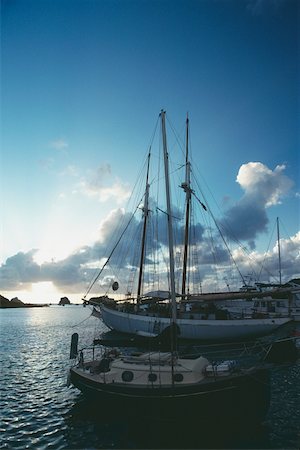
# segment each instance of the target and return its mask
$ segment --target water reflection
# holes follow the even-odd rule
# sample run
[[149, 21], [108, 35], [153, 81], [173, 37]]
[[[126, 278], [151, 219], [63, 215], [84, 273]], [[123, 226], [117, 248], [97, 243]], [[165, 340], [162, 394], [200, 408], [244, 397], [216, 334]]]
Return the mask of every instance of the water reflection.
[[187, 423], [184, 419], [184, 414], [176, 421], [162, 421], [158, 414], [157, 419], [144, 421], [140, 418], [143, 414], [137, 415], [136, 420], [118, 416], [118, 410], [112, 415], [108, 415], [103, 405], [99, 405], [86, 400], [80, 395], [65, 418], [66, 428], [65, 439], [71, 448], [77, 443], [81, 449], [88, 445], [94, 448], [106, 448], [175, 449], [230, 448], [234, 449], [247, 448], [271, 448], [268, 440], [269, 430], [267, 426], [242, 422], [228, 423], [225, 417], [223, 423], [207, 423], [197, 421], [197, 411], [195, 411], [195, 421]]
[[91, 312], [88, 308], [72, 307], [49, 307], [51, 308], [0, 310], [0, 372], [0, 407], [3, 421], [0, 426], [1, 438], [1, 448], [18, 449], [30, 448], [38, 450], [52, 448], [56, 450], [71, 448], [121, 448], [125, 449], [136, 448], [196, 449], [207, 448], [254, 448], [258, 449], [279, 448], [299, 448], [300, 398], [300, 361], [294, 364], [278, 366], [272, 376], [272, 398], [270, 410], [265, 425], [234, 423], [227, 424], [225, 416], [223, 423], [205, 424], [197, 420], [197, 411], [194, 412], [195, 419], [194, 423], [184, 423], [184, 411], [177, 422], [146, 421], [140, 420], [133, 421], [119, 415], [117, 410], [112, 418], [108, 416], [103, 404], [92, 405], [84, 399], [77, 389], [66, 387], [67, 373], [70, 366], [69, 356], [71, 335], [75, 332], [79, 333], [81, 347], [90, 344], [105, 328], [98, 319], [89, 316]]

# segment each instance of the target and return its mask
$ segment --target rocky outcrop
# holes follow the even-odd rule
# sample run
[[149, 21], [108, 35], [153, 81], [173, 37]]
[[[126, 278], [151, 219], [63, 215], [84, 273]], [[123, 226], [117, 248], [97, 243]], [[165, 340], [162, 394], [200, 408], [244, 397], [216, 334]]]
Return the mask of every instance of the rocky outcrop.
[[15, 297], [11, 299], [10, 303], [16, 307], [20, 306], [24, 306], [24, 303], [19, 299], [17, 298], [19, 297]]
[[23, 303], [18, 297], [14, 297], [14, 298], [10, 300], [1, 295], [0, 296], [0, 308], [23, 308], [40, 307], [49, 306], [46, 304], [37, 304]]
[[62, 297], [59, 302], [59, 305], [63, 306], [67, 305], [70, 305], [71, 304], [70, 300], [66, 297]]
[[20, 300], [16, 297], [10, 300], [0, 295], [0, 307], [3, 308], [12, 308], [25, 307], [25, 304]]
[[0, 307], [4, 308], [5, 307], [9, 307], [10, 305], [10, 300], [6, 298], [1, 295], [0, 296]]

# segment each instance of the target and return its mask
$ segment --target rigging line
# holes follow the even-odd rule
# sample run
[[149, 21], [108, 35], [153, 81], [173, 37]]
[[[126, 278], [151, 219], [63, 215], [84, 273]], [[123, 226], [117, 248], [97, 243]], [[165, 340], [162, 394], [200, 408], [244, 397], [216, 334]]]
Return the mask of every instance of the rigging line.
[[[178, 145], [184, 155], [184, 149], [185, 143], [183, 138], [182, 140], [179, 134], [178, 134], [173, 125], [169, 119], [168, 115], [167, 118], [166, 116], [167, 122], [171, 129], [174, 135]], [[184, 131], [185, 129], [185, 123], [184, 125]]]
[[[129, 206], [130, 202], [133, 202], [133, 194], [137, 188], [138, 182], [141, 175], [145, 166], [145, 164], [144, 164], [136, 180], [130, 196], [125, 207], [125, 211], [128, 210], [129, 210]], [[115, 228], [114, 233], [114, 234], [118, 235], [119, 234], [119, 230], [121, 229], [123, 225], [122, 221], [125, 217], [126, 214], [124, 214], [124, 216]], [[84, 297], [85, 299], [86, 295], [90, 292], [92, 285], [93, 286], [95, 282], [94, 280], [91, 287], [89, 287]], [[107, 244], [105, 251], [108, 251], [109, 247]], [[134, 212], [133, 215], [135, 214], [138, 207], [137, 207]], [[143, 195], [140, 201], [140, 204], [143, 198], [144, 194]], [[98, 273], [96, 269], [94, 273]], [[136, 205], [136, 201], [135, 199], [135, 203]], [[147, 154], [149, 153], [148, 151]]]
[[[282, 238], [282, 240], [284, 239], [290, 242], [293, 242], [291, 236], [291, 235], [288, 231], [284, 225], [284, 224], [280, 218], [279, 219], [280, 226], [281, 230], [283, 227], [285, 234], [286, 235], [281, 238], [280, 236], [280, 241]], [[282, 234], [281, 232], [280, 234]]]
[[[165, 211], [161, 209], [157, 206], [156, 209], [162, 213], [166, 215], [167, 215], [169, 214]], [[176, 216], [172, 215], [172, 218], [179, 221], [183, 219]]]
[[[246, 247], [236, 238], [235, 237], [233, 233], [231, 233], [231, 239], [247, 254], [250, 258], [250, 255]], [[207, 205], [208, 205], [208, 202], [205, 196], [203, 191], [199, 185], [197, 181], [196, 183], [197, 185]], [[222, 213], [222, 211], [218, 205], [212, 193], [207, 186], [208, 189], [210, 194], [212, 197], [219, 211]], [[228, 225], [226, 220], [223, 222], [227, 224], [227, 230], [230, 231], [231, 231], [229, 226]], [[210, 210], [211, 215], [213, 215], [211, 209]], [[222, 227], [225, 229], [226, 231], [226, 227]]]
[[119, 244], [124, 235], [133, 219], [137, 210], [139, 206], [140, 205], [138, 205], [135, 210], [122, 233], [121, 234], [121, 235], [117, 241], [111, 252], [108, 257], [106, 261], [92, 283], [91, 284], [83, 298], [84, 299], [86, 299], [86, 297], [91, 290], [94, 285], [99, 278], [103, 271], [106, 266], [110, 260], [115, 250]]
[[[145, 163], [138, 176], [136, 180], [129, 199], [128, 198], [127, 207], [128, 208], [130, 202], [133, 198], [133, 194], [137, 188], [138, 180], [139, 180], [144, 169], [146, 163]], [[99, 277], [101, 273], [96, 276], [95, 277], [94, 281], [92, 282], [84, 296], [84, 300], [85, 299]], [[157, 128], [158, 120], [157, 121], [153, 135], [151, 141], [150, 147], [147, 153], [147, 156], [151, 151], [151, 145], [153, 141], [155, 133]], [[133, 216], [134, 216], [144, 196], [144, 193], [133, 214]], [[118, 229], [120, 229], [122, 225], [120, 222], [118, 226], [116, 229], [116, 234], [118, 234]], [[123, 237], [123, 235], [130, 223], [132, 219], [131, 217], [131, 219], [127, 225], [122, 235]], [[115, 249], [118, 244], [117, 244], [112, 251], [110, 255], [110, 258]], [[108, 262], [107, 260], [106, 265]], [[104, 267], [101, 268], [104, 269]]]
[[[207, 208], [215, 224], [215, 225], [219, 232], [224, 244], [225, 245], [230, 256], [244, 284], [245, 284], [245, 281], [243, 276], [238, 267], [227, 243], [220, 228], [217, 223], [209, 207]], [[201, 205], [203, 208], [203, 204], [193, 191], [192, 193], [196, 199]]]
[[[193, 167], [197, 170], [207, 189], [219, 211], [222, 213], [222, 211], [217, 202], [215, 198], [204, 177], [202, 176], [200, 171], [196, 164], [193, 163]], [[250, 254], [246, 247], [232, 234], [234, 233], [231, 233], [231, 238], [247, 255], [250, 259]], [[197, 185], [207, 204], [208, 204], [207, 200], [205, 198], [203, 191], [200, 187], [197, 181], [196, 183]], [[224, 218], [224, 222], [227, 226], [229, 232], [230, 230], [231, 232], [230, 227], [225, 219]]]
[[[223, 235], [220, 228], [219, 228], [212, 212], [212, 211], [208, 205], [208, 203], [202, 190], [198, 183], [196, 182], [197, 185], [202, 195], [203, 196], [209, 210], [211, 216], [226, 246], [227, 249], [229, 247], [228, 246], [225, 242]], [[242, 244], [239, 240], [235, 238], [233, 234], [231, 234], [231, 238], [244, 252], [250, 260], [256, 264], [257, 264], [257, 261], [253, 260], [253, 259], [250, 254], [246, 247], [242, 245]], [[238, 271], [243, 281], [245, 284], [245, 282], [244, 278], [239, 270]], [[252, 266], [252, 270], [257, 278], [257, 275], [255, 270]], [[238, 267], [237, 266], [233, 258], [232, 259], [236, 267]], [[211, 192], [212, 196], [216, 204], [217, 204], [212, 194]], [[232, 256], [230, 250], [228, 250], [230, 255]], [[201, 202], [202, 206], [203, 208], [203, 204]], [[228, 229], [230, 230], [229, 226]]]
[[85, 322], [87, 320], [91, 318], [93, 310], [90, 315], [86, 318], [82, 320], [82, 321], [74, 325], [70, 326], [70, 328], [73, 328], [78, 326]]

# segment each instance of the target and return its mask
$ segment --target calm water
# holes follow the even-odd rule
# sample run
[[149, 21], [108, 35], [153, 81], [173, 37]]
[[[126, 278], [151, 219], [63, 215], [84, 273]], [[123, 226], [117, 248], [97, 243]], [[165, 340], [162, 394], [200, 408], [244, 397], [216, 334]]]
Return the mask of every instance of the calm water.
[[222, 424], [212, 424], [204, 429], [200, 423], [192, 428], [181, 422], [160, 425], [149, 423], [132, 423], [124, 417], [120, 417], [117, 410], [114, 420], [105, 418], [105, 405], [90, 406], [76, 389], [66, 386], [67, 374], [70, 363], [69, 357], [70, 339], [73, 332], [78, 332], [80, 339], [79, 346], [88, 345], [105, 328], [97, 318], [90, 317], [90, 310], [80, 306], [44, 308], [0, 310], [0, 372], [0, 410], [2, 415], [0, 429], [0, 448], [23, 449], [61, 449], [176, 448], [248, 448], [263, 449], [300, 448], [300, 360], [293, 364], [279, 366], [272, 371], [272, 398], [270, 410], [265, 422], [260, 426], [254, 428], [250, 426], [242, 428], [236, 423], [222, 431]]

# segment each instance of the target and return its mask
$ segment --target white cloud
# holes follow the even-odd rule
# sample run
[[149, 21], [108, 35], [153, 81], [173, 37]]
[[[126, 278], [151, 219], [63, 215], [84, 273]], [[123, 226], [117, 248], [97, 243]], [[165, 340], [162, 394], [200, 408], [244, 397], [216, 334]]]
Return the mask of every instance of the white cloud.
[[[266, 281], [279, 282], [279, 265], [278, 246], [276, 242], [273, 248], [266, 252], [262, 253], [254, 251], [247, 255], [240, 247], [233, 251], [233, 258], [243, 274], [252, 273], [257, 281]], [[288, 239], [280, 239], [281, 255], [281, 263], [283, 279], [283, 283], [293, 278], [298, 278], [300, 275], [300, 231]]]
[[[60, 261], [50, 261], [39, 264], [35, 261], [37, 250], [32, 250], [28, 252], [20, 252], [8, 258], [4, 264], [0, 266], [0, 279], [1, 289], [6, 292], [13, 292], [25, 290], [30, 290], [31, 286], [38, 283], [52, 283], [57, 292], [63, 293], [67, 292], [81, 294], [85, 292], [89, 284], [95, 275], [95, 269], [101, 266], [100, 262], [105, 261], [116, 240], [116, 228], [130, 219], [121, 208], [110, 213], [100, 227], [101, 239], [90, 245], [84, 245]], [[276, 246], [266, 254], [253, 251], [250, 256], [240, 249], [236, 249], [232, 253], [236, 263], [243, 274], [254, 273], [259, 274], [262, 263], [266, 269], [261, 280], [266, 281], [270, 273], [278, 275], [278, 256]], [[281, 239], [283, 281], [287, 281], [292, 278], [299, 277], [300, 257], [300, 231], [289, 239]], [[213, 259], [199, 256], [202, 264], [201, 275], [202, 288], [212, 288], [211, 284], [213, 279], [216, 280], [215, 273], [212, 279], [212, 270]], [[232, 267], [229, 263], [228, 256], [225, 258], [225, 249], [219, 248], [218, 266], [222, 274], [222, 279], [232, 279]], [[120, 279], [128, 275], [128, 268], [120, 274]], [[127, 262], [130, 255], [126, 254], [128, 258], [123, 260], [123, 268], [128, 267]], [[132, 240], [129, 240], [129, 245], [133, 253]], [[132, 223], [136, 231], [137, 222]], [[103, 275], [109, 277], [108, 272]], [[124, 281], [123, 286], [128, 286]]]
[[79, 184], [79, 191], [85, 195], [97, 198], [101, 202], [106, 202], [110, 200], [114, 200], [117, 204], [121, 204], [129, 198], [131, 191], [129, 186], [116, 177], [112, 177], [111, 168], [109, 164], [105, 164], [97, 168], [95, 172], [89, 172], [86, 178], [82, 178]]
[[285, 165], [278, 165], [273, 171], [260, 162], [250, 162], [240, 167], [236, 180], [244, 191], [243, 197], [231, 207], [226, 210], [224, 216], [220, 222], [225, 234], [232, 239], [247, 240], [251, 249], [255, 247], [254, 240], [259, 233], [267, 231], [268, 219], [266, 209], [281, 202], [282, 198], [287, 195], [294, 183], [283, 173], [285, 169]]
[[[73, 241], [70, 229], [67, 234], [70, 239], [66, 238], [66, 234], [62, 232], [60, 222], [58, 229], [52, 228], [48, 236], [52, 236], [49, 240], [49, 247], [44, 248], [51, 255], [55, 246], [62, 252], [59, 259], [51, 260], [37, 250], [32, 250], [28, 252], [20, 252], [10, 257], [0, 268], [0, 281], [1, 289], [8, 291], [20, 291], [25, 288], [29, 289], [33, 283], [52, 282], [54, 287], [63, 292], [83, 293], [95, 274], [95, 268], [99, 265], [99, 261], [106, 259], [128, 221], [131, 216], [120, 207], [111, 211], [101, 223], [97, 235], [91, 244], [86, 245], [86, 241], [79, 243], [80, 247], [74, 251], [71, 245]], [[240, 200], [233, 206], [227, 209], [222, 224], [237, 238], [253, 242], [258, 233], [267, 231], [268, 218], [266, 214], [266, 209], [281, 201], [282, 197], [288, 194], [293, 182], [284, 174], [285, 166], [281, 165], [272, 170], [260, 162], [250, 162], [241, 166], [237, 176], [237, 181], [244, 192]], [[111, 199], [120, 200], [128, 195], [129, 191], [123, 184], [116, 179], [112, 180], [111, 167], [107, 164], [98, 168], [93, 174], [89, 173], [91, 181], [83, 180], [81, 186], [81, 193], [95, 196], [101, 201], [107, 201]], [[204, 237], [204, 229], [196, 223], [198, 234], [202, 239], [201, 249], [198, 255], [198, 261], [201, 265], [202, 287], [207, 286], [212, 282], [211, 273], [211, 268], [216, 257], [223, 274], [224, 279], [230, 277], [229, 258], [222, 245], [215, 247], [215, 258], [209, 257], [210, 252]], [[288, 240], [281, 240], [282, 260], [283, 272], [285, 280], [299, 276], [300, 258], [300, 231]], [[256, 269], [264, 261], [271, 272], [278, 274], [278, 259], [275, 246], [267, 255], [252, 251], [250, 260], [242, 251], [234, 251], [234, 259], [243, 274], [251, 272], [255, 260]], [[127, 247], [120, 250], [120, 267], [128, 267], [128, 263], [134, 251], [132, 244], [139, 232], [138, 222], [135, 217], [131, 223], [131, 238], [127, 238]], [[163, 246], [164, 241], [157, 241], [158, 246]], [[56, 239], [56, 245], [53, 236], [62, 236]], [[111, 259], [110, 266], [115, 262]], [[147, 262], [151, 265], [151, 259]]]
[[79, 176], [79, 172], [77, 167], [73, 165], [69, 165], [62, 171], [60, 175], [62, 176], [66, 176], [77, 177]]
[[127, 185], [122, 184], [120, 180], [117, 180], [113, 185], [105, 187], [106, 186], [96, 186], [91, 184], [85, 180], [82, 180], [80, 184], [80, 191], [84, 194], [90, 197], [95, 197], [101, 202], [106, 202], [109, 200], [115, 200], [117, 204], [123, 204], [124, 200], [128, 199], [130, 195], [130, 191]]
[[57, 150], [64, 150], [69, 147], [69, 144], [65, 139], [61, 138], [56, 140], [50, 143], [50, 147]]
[[111, 233], [115, 232], [117, 225], [124, 221], [125, 213], [123, 208], [117, 208], [119, 209], [112, 210], [108, 215], [102, 222], [100, 225], [99, 231], [100, 239], [101, 242], [106, 242], [110, 239]]
[[292, 180], [291, 180], [282, 173], [285, 169], [285, 165], [278, 165], [273, 171], [263, 164], [259, 162], [250, 162], [241, 166], [236, 180], [245, 191], [245, 196], [253, 196], [257, 202], [258, 202], [263, 206], [268, 207], [280, 203], [280, 199], [287, 194], [293, 184]]

